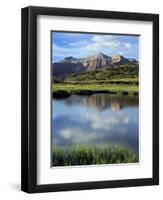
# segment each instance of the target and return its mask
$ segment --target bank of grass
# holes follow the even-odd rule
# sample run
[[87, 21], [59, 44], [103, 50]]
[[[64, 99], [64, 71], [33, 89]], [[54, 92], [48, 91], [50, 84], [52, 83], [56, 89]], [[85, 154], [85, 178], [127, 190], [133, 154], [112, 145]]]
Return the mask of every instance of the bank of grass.
[[96, 82], [98, 83], [93, 82], [90, 84], [83, 84], [82, 82], [80, 83], [75, 83], [77, 84], [71, 83], [53, 83], [52, 86], [52, 90], [54, 97], [55, 95], [55, 94], [64, 92], [70, 94], [80, 94], [84, 93], [86, 94], [100, 92], [105, 92], [118, 94], [122, 95], [121, 94], [133, 95], [138, 94], [138, 85], [134, 85], [118, 84], [111, 83], [113, 84], [105, 83], [101, 83], [103, 84]]
[[136, 83], [140, 82], [139, 81], [139, 80], [138, 76], [134, 77], [120, 77], [122, 78], [118, 77], [120, 78], [117, 77], [112, 79], [102, 80], [104, 79], [99, 80], [93, 79], [95, 80], [81, 80], [81, 81], [79, 80], [67, 79], [63, 82], [66, 83], [72, 83], [70, 82], [75, 83], [82, 83], [80, 82], [85, 83], [100, 83], [100, 82], [104, 83], [108, 83], [112, 82], [121, 81], [123, 83], [127, 83], [125, 82], [133, 84]]
[[92, 80], [80, 81], [70, 80], [66, 80], [63, 82], [61, 83], [68, 84], [113, 84], [111, 83], [120, 84], [126, 84], [133, 85], [137, 85], [139, 84], [139, 80], [138, 77], [133, 77], [135, 78], [116, 78], [109, 80]]
[[83, 165], [87, 165], [104, 164], [108, 164], [129, 163], [134, 163], [139, 161], [138, 155], [135, 152], [128, 148], [120, 144], [114, 145], [115, 146], [107, 144], [105, 145], [100, 146], [98, 145], [94, 146], [84, 145], [75, 145], [68, 147], [61, 147], [55, 146], [52, 153], [52, 165], [55, 166], [64, 166]]

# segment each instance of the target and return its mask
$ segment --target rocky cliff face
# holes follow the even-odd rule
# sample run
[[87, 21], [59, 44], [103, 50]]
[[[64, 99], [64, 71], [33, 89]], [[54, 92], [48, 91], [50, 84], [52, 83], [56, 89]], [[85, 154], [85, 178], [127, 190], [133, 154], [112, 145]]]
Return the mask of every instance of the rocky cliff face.
[[82, 59], [80, 59], [80, 61], [83, 65], [83, 66], [87, 68], [87, 70], [91, 70], [103, 68], [103, 67], [108, 66], [111, 64], [111, 57], [108, 56], [101, 53], [98, 54], [90, 57], [89, 57]]
[[56, 63], [53, 63], [53, 76], [63, 79], [71, 74], [79, 74], [85, 72], [94, 70], [98, 69], [102, 69], [106, 67], [113, 67], [124, 64], [129, 63], [139, 63], [134, 59], [130, 59], [126, 58], [121, 55], [116, 55], [111, 57], [101, 53], [96, 54], [96, 55], [80, 59], [72, 57], [72, 56], [64, 58], [64, 59]]
[[111, 64], [115, 66], [115, 65], [119, 65], [124, 64], [128, 62], [130, 62], [130, 60], [120, 55], [116, 55], [112, 57], [112, 59]]

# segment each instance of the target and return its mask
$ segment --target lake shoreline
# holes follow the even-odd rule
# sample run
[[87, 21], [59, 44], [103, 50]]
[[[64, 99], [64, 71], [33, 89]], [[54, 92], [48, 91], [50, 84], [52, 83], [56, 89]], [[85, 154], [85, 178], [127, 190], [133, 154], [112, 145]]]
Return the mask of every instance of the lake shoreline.
[[72, 92], [61, 90], [57, 90], [59, 91], [53, 91], [52, 93], [52, 97], [55, 98], [59, 99], [60, 98], [66, 98], [72, 95], [72, 94], [79, 95], [88, 95], [99, 94], [103, 94], [103, 93], [112, 95], [125, 96], [138, 96], [139, 94], [139, 92], [137, 91], [132, 91], [134, 92], [128, 91], [117, 91], [101, 90], [82, 90], [70, 91]]

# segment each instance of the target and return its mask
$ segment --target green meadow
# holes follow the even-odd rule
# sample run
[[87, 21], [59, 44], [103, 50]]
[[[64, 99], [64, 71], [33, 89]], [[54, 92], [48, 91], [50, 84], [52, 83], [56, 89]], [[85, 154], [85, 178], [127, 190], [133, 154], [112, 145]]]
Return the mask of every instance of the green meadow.
[[77, 84], [69, 83], [68, 84], [62, 83], [54, 83], [52, 86], [52, 91], [54, 96], [60, 93], [66, 93], [70, 95], [73, 94], [90, 94], [102, 92], [107, 93], [119, 95], [137, 95], [138, 93], [138, 85], [125, 85], [110, 84], [106, 83], [102, 84], [95, 83], [87, 84], [75, 83]]

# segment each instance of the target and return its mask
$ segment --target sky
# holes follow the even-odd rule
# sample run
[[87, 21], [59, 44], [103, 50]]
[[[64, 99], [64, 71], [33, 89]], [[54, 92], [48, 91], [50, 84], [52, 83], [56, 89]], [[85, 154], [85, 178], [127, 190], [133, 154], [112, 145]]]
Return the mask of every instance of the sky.
[[133, 58], [137, 60], [139, 60], [139, 36], [131, 35], [124, 35], [102, 34], [95, 34], [64, 32], [52, 32], [52, 62], [57, 62], [61, 60], [66, 57], [72, 56], [76, 58], [81, 58], [91, 56], [96, 54], [100, 52], [105, 54], [109, 56], [111, 56], [119, 54], [125, 57], [129, 58]]

